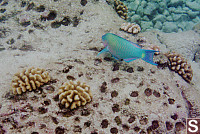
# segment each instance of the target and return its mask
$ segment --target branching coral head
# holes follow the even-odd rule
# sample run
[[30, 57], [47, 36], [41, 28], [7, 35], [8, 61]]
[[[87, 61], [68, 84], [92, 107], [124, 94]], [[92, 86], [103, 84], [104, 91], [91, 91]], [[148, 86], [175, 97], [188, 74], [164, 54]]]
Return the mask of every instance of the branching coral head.
[[65, 83], [60, 87], [59, 91], [58, 96], [59, 94], [59, 100], [60, 100], [62, 105], [65, 105], [66, 108], [74, 109], [82, 105], [82, 106], [87, 104], [86, 103], [91, 101], [92, 100], [92, 96], [90, 91], [90, 87], [84, 83], [82, 83], [79, 81], [73, 82], [75, 81], [70, 81]]

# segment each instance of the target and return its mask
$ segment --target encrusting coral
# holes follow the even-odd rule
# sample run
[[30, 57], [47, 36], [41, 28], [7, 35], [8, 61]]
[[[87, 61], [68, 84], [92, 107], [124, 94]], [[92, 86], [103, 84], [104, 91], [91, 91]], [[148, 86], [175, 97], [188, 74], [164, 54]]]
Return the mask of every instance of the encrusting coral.
[[126, 5], [124, 5], [124, 3], [118, 0], [114, 0], [114, 8], [119, 16], [123, 19], [125, 20], [129, 17], [127, 15], [128, 9]]
[[63, 84], [59, 89], [58, 96], [59, 94], [59, 100], [60, 100], [62, 105], [65, 105], [66, 108], [74, 109], [82, 105], [86, 105], [86, 103], [91, 101], [92, 100], [92, 96], [90, 91], [90, 87], [84, 83], [79, 82], [81, 81], [77, 81], [75, 82], [70, 80], [70, 81]]
[[37, 68], [32, 67], [32, 68], [25, 69], [20, 73], [16, 73], [13, 78], [12, 83], [12, 90], [14, 94], [22, 94], [23, 92], [35, 90], [39, 87], [43, 85], [43, 84], [48, 82], [50, 80], [50, 76], [49, 76], [48, 72], [43, 69]]
[[124, 23], [122, 24], [120, 29], [129, 33], [136, 34], [140, 32], [141, 30], [140, 26], [138, 24], [130, 23]]
[[193, 76], [193, 72], [190, 64], [188, 63], [187, 62], [181, 55], [177, 54], [174, 52], [170, 53], [167, 53], [165, 54], [169, 60], [169, 65], [170, 69], [176, 72], [183, 77], [183, 79], [190, 83], [190, 80], [191, 82]]

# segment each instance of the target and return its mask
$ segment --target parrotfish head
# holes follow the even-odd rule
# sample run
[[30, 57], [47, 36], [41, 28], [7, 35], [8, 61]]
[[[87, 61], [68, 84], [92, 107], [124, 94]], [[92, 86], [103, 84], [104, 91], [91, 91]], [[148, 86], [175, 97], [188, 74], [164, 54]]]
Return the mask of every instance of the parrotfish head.
[[108, 46], [109, 42], [108, 44], [109, 40], [109, 35], [112, 33], [106, 33], [106, 34], [102, 36], [102, 40], [104, 45], [104, 47]]

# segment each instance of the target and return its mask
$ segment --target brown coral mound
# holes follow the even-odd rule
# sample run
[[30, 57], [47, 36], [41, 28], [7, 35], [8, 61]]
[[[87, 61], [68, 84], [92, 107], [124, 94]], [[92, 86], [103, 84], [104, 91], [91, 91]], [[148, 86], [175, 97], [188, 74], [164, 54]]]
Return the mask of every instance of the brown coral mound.
[[176, 72], [183, 77], [183, 79], [190, 83], [190, 80], [191, 82], [193, 76], [193, 72], [190, 64], [186, 62], [188, 61], [184, 59], [181, 55], [177, 54], [174, 52], [171, 53], [166, 53], [165, 55], [168, 57], [169, 61], [169, 65], [170, 69]]
[[79, 81], [75, 82], [70, 80], [70, 81], [65, 83], [60, 87], [58, 95], [59, 95], [59, 100], [60, 100], [62, 105], [65, 105], [66, 108], [74, 109], [78, 107], [76, 106], [86, 105], [86, 103], [91, 101], [92, 97], [90, 91], [90, 87], [84, 83], [82, 83]]
[[36, 89], [41, 86], [45, 83], [47, 83], [50, 79], [50, 75], [49, 77], [48, 71], [47, 73], [44, 69], [36, 68], [32, 67], [32, 68], [25, 69], [20, 73], [16, 73], [13, 78], [12, 83], [12, 90], [14, 94], [22, 94], [22, 93], [27, 91], [27, 90], [31, 91]]
[[136, 34], [140, 32], [141, 30], [140, 26], [138, 24], [130, 23], [124, 23], [122, 24], [120, 29], [129, 33]]
[[128, 9], [126, 5], [124, 5], [124, 3], [118, 0], [114, 0], [114, 8], [119, 16], [123, 19], [125, 20], [129, 17], [127, 15]]

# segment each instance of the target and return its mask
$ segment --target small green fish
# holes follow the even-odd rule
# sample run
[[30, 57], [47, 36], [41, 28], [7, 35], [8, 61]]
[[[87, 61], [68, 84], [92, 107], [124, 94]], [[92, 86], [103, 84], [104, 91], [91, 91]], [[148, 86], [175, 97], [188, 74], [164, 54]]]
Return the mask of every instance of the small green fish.
[[141, 46], [138, 45], [134, 43], [116, 35], [111, 33], [106, 33], [106, 34], [102, 36], [103, 43], [105, 48], [100, 52], [99, 52], [97, 56], [98, 56], [103, 53], [108, 52], [110, 52], [113, 57], [118, 60], [124, 59], [123, 60], [126, 62], [130, 62], [132, 61], [140, 58], [145, 61], [153, 65], [157, 65], [157, 64], [153, 62], [153, 56], [155, 52], [159, 52], [154, 50], [149, 50], [141, 49]]

